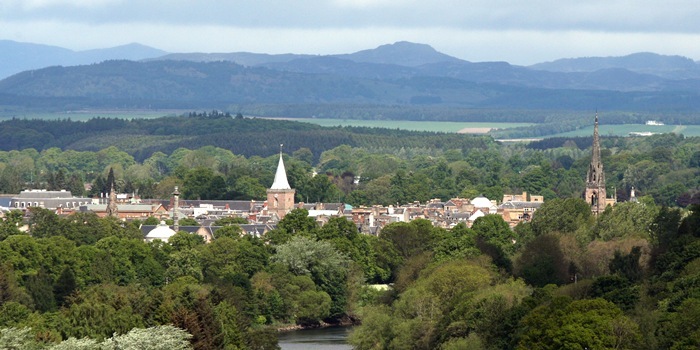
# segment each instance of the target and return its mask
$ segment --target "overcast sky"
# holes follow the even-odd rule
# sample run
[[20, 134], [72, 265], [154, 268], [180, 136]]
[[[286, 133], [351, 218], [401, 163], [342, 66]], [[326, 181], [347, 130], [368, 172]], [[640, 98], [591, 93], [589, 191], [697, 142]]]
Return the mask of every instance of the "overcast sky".
[[55, 45], [75, 50], [102, 48], [136, 42], [171, 52], [236, 52], [328, 54], [349, 53], [399, 41], [407, 41], [429, 44], [439, 51], [469, 61], [503, 61], [523, 65], [569, 57], [598, 56], [617, 56], [643, 51], [685, 56], [700, 61], [700, 1], [694, 0], [359, 0], [162, 0], [0, 0], [0, 39]]

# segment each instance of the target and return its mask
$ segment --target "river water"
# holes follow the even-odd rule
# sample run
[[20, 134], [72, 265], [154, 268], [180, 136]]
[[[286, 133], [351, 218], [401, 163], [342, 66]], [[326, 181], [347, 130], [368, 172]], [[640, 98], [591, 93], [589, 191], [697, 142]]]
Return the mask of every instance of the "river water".
[[347, 338], [353, 327], [330, 327], [323, 328], [282, 332], [279, 335], [279, 344], [282, 350], [352, 350], [352, 348], [347, 342]]

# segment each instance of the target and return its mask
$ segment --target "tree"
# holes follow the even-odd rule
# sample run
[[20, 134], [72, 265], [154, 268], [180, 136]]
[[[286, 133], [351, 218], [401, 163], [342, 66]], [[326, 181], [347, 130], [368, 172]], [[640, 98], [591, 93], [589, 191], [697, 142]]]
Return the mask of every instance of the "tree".
[[560, 299], [550, 304], [538, 307], [525, 316], [522, 321], [524, 332], [518, 345], [518, 349], [636, 349], [640, 335], [637, 325], [624, 315], [620, 309], [610, 302], [600, 299], [571, 301], [564, 299]]
[[6, 328], [0, 329], [0, 348], [10, 350], [37, 350], [42, 347], [34, 340], [34, 336], [31, 331], [31, 328], [26, 327], [24, 328]]
[[61, 273], [61, 274], [54, 285], [53, 288], [54, 297], [58, 306], [65, 306], [67, 297], [71, 295], [77, 288], [76, 279], [72, 269], [70, 267], [66, 266]]
[[385, 349], [389, 348], [389, 345], [394, 337], [394, 333], [391, 326], [395, 320], [391, 315], [390, 310], [385, 306], [381, 306], [376, 308], [366, 308], [362, 310], [362, 324], [353, 332], [349, 335], [348, 342], [353, 345], [353, 349], [362, 350]]
[[228, 217], [224, 217], [217, 220], [211, 225], [216, 226], [224, 226], [233, 225], [248, 224], [248, 220], [242, 217], [236, 217], [230, 216]]
[[566, 261], [559, 244], [559, 237], [553, 234], [547, 234], [536, 237], [533, 241], [526, 243], [520, 256], [516, 261], [515, 268], [515, 275], [522, 278], [529, 284], [538, 287], [542, 287], [548, 284], [555, 284], [559, 285], [568, 282], [569, 278], [568, 273], [568, 262]]
[[494, 214], [490, 214], [476, 219], [472, 226], [472, 230], [476, 233], [477, 236], [482, 238], [486, 241], [495, 244], [507, 252], [512, 253], [514, 250], [514, 246], [516, 239], [514, 232], [510, 228], [507, 222], [504, 221], [501, 215]]
[[181, 231], [176, 233], [168, 239], [168, 243], [177, 251], [181, 251], [193, 249], [204, 244], [204, 240], [202, 236], [183, 231]]
[[56, 307], [56, 303], [53, 292], [53, 281], [52, 277], [48, 275], [44, 269], [41, 269], [36, 275], [30, 276], [27, 279], [25, 285], [34, 302], [34, 306], [38, 311], [43, 312], [53, 311]]
[[409, 223], [401, 222], [392, 223], [384, 227], [380, 233], [380, 238], [388, 241], [392, 243], [402, 257], [406, 259], [410, 257], [421, 253], [429, 248], [433, 242], [434, 237], [432, 224], [428, 220], [418, 219]]
[[243, 324], [241, 319], [241, 315], [235, 306], [230, 304], [225, 300], [214, 307], [214, 314], [220, 325], [223, 349], [241, 349], [245, 348], [245, 342], [243, 330], [241, 328]]
[[308, 210], [302, 208], [298, 208], [292, 210], [284, 216], [283, 220], [280, 220], [277, 226], [288, 233], [295, 235], [310, 235], [318, 229], [318, 226], [314, 219], [308, 215]]
[[186, 217], [188, 218], [183, 218], [178, 220], [179, 227], [180, 226], [199, 226], [199, 224], [195, 219]]
[[277, 247], [277, 252], [272, 258], [273, 262], [278, 262], [284, 265], [293, 273], [297, 275], [309, 275], [316, 285], [330, 296], [332, 301], [330, 312], [330, 317], [338, 317], [345, 312], [347, 299], [346, 280], [348, 272], [348, 261], [347, 257], [335, 250], [330, 243], [300, 236], [295, 236], [288, 242]]
[[532, 228], [537, 235], [556, 232], [565, 233], [574, 233], [580, 228], [591, 223], [592, 217], [590, 206], [582, 199], [576, 198], [569, 198], [565, 199], [555, 199], [544, 203], [533, 216], [532, 223]]
[[[220, 176], [216, 176], [211, 168], [199, 167], [187, 172], [184, 178], [183, 189], [182, 194], [184, 199], [214, 199], [219, 197], [212, 197], [212, 195], [218, 196], [221, 192], [221, 181], [223, 181], [223, 186], [225, 186], [225, 181], [221, 178], [219, 181]], [[211, 187], [213, 183], [215, 187]]]
[[24, 214], [21, 210], [12, 210], [5, 214], [4, 220], [0, 221], [0, 241], [5, 240], [8, 236], [20, 234], [19, 226], [22, 222]]
[[463, 223], [459, 223], [454, 227], [443, 237], [437, 240], [434, 246], [434, 259], [437, 261], [443, 261], [453, 259], [469, 258], [478, 256], [480, 253], [476, 247], [475, 238], [476, 234]]
[[192, 335], [181, 329], [168, 325], [163, 325], [145, 329], [141, 328], [135, 328], [123, 335], [115, 335], [111, 338], [105, 341], [102, 346], [103, 349], [114, 350], [120, 349], [129, 350], [184, 350], [192, 348], [189, 341]]

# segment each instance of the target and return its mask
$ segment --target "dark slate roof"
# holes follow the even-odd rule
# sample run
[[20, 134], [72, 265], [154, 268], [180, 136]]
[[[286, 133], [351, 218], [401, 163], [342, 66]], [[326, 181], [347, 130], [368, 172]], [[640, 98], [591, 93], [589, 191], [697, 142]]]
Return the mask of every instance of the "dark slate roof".
[[[253, 207], [262, 205], [263, 201], [239, 200], [188, 200], [180, 198], [179, 203], [180, 208], [184, 208], [193, 207], [197, 208], [204, 204], [210, 204], [216, 208], [224, 208], [228, 204], [229, 209], [237, 211], [250, 211], [252, 203]], [[162, 204], [164, 207], [169, 208], [171, 204], [170, 199], [153, 199], [151, 200], [144, 200], [141, 202], [150, 202]]]
[[[206, 228], [210, 233], [214, 232], [222, 226], [179, 226], [178, 229], [179, 231], [183, 231], [191, 233], [195, 233], [201, 228]], [[158, 225], [141, 225], [140, 229], [143, 235], [146, 235]], [[168, 228], [174, 229], [174, 225], [169, 225]]]
[[[276, 225], [258, 224], [242, 224], [244, 225], [239, 225], [244, 232], [251, 235], [260, 236], [264, 234], [265, 232], [276, 228]], [[202, 228], [207, 230], [214, 238], [217, 230], [224, 226], [179, 226], [179, 231], [183, 231], [191, 233], [195, 233]], [[145, 237], [150, 231], [154, 229], [158, 225], [143, 225], [139, 228]], [[168, 226], [173, 229], [172, 225]]]
[[509, 201], [501, 204], [500, 208], [505, 209], [514, 209], [533, 208], [537, 209], [540, 208], [543, 203], [544, 202], [535, 202], [513, 201]]
[[262, 224], [241, 224], [243, 225], [239, 225], [244, 232], [250, 235], [256, 236], [257, 237], [262, 236], [265, 232], [276, 228], [276, 225]]
[[73, 198], [72, 192], [63, 190], [63, 191], [34, 190], [22, 190], [18, 196], [13, 198], [22, 200], [23, 199], [44, 199], [49, 198], [53, 199], [62, 198]]
[[463, 213], [459, 212], [461, 213], [454, 213], [450, 215], [451, 218], [458, 219], [468, 219], [473, 214], [469, 213]]
[[341, 207], [341, 205], [344, 209], [344, 203], [323, 203], [323, 206], [324, 210], [339, 210]]

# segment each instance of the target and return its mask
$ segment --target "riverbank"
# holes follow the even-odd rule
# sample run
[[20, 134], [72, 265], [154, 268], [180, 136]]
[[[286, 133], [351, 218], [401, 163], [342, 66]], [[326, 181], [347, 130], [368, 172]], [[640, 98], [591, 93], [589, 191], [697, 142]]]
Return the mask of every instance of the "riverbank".
[[330, 323], [325, 322], [321, 320], [318, 324], [304, 325], [292, 324], [286, 325], [281, 325], [275, 329], [279, 332], [287, 332], [303, 330], [321, 329], [325, 328], [336, 327], [344, 327], [360, 325], [360, 320], [355, 316], [345, 315], [336, 322]]

